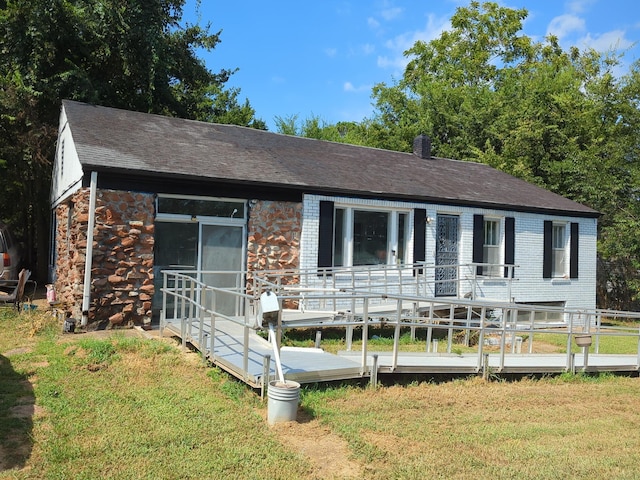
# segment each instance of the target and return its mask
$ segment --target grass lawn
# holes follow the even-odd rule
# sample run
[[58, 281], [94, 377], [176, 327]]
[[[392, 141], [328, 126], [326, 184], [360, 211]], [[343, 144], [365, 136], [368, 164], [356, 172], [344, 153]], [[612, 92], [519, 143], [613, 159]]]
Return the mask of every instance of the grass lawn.
[[134, 336], [131, 331], [94, 334], [61, 335], [61, 326], [44, 313], [18, 315], [8, 309], [0, 309], [0, 479], [99, 478], [127, 479], [198, 478], [221, 479], [283, 479], [362, 478], [373, 479], [472, 478], [583, 479], [602, 478], [631, 479], [640, 477], [640, 436], [640, 379], [609, 376], [592, 377], [564, 375], [554, 378], [513, 382], [487, 382], [474, 378], [438, 384], [420, 383], [374, 389], [340, 386], [310, 386], [303, 389], [298, 422], [267, 426], [266, 406], [254, 392], [217, 369], [203, 366], [197, 354], [181, 352], [173, 339], [152, 340]]

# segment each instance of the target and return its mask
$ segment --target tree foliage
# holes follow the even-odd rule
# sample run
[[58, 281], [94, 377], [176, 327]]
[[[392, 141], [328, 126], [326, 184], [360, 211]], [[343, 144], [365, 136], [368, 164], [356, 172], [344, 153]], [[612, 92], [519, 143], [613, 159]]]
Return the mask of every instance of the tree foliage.
[[[573, 48], [563, 50], [554, 36], [537, 42], [522, 33], [522, 24], [528, 13], [523, 9], [515, 10], [490, 2], [481, 4], [475, 1], [458, 9], [451, 19], [451, 29], [429, 42], [417, 41], [405, 54], [409, 61], [401, 79], [392, 84], [381, 83], [375, 86], [372, 93], [376, 108], [375, 116], [352, 127], [350, 131], [355, 140], [335, 139], [400, 151], [411, 151], [413, 138], [423, 132], [431, 137], [434, 155], [485, 163], [594, 208], [603, 214], [599, 220], [598, 301], [601, 306], [632, 310], [640, 305], [640, 242], [636, 233], [640, 224], [639, 160], [640, 138], [640, 64], [632, 65], [628, 73], [620, 76], [623, 56]], [[322, 131], [331, 131], [334, 127], [326, 124]]]
[[212, 122], [231, 123], [265, 129], [265, 122], [255, 118], [250, 102], [238, 103], [238, 89], [225, 89], [225, 84], [235, 70], [210, 71], [196, 54], [199, 49], [211, 50], [220, 42], [219, 32], [210, 34], [210, 24], [204, 27], [182, 22], [184, 0], [7, 0], [0, 2], [0, 105], [2, 112], [0, 119], [0, 205], [0, 219], [12, 223], [26, 245], [27, 262], [42, 275], [46, 268], [48, 203], [51, 163], [54, 152], [60, 103], [64, 98], [108, 106]]

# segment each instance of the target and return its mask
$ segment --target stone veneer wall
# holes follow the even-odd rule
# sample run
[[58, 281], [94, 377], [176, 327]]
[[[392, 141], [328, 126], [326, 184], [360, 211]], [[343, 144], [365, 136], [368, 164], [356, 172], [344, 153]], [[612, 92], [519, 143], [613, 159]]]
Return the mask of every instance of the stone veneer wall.
[[[153, 279], [154, 211], [154, 195], [150, 194], [98, 189], [96, 201], [96, 215], [93, 246], [91, 297], [88, 328], [109, 328], [150, 322], [151, 316], [151, 299], [154, 292]], [[79, 319], [81, 315], [86, 247], [86, 233], [88, 221], [89, 189], [85, 188], [75, 193], [67, 202], [57, 207], [56, 213], [57, 219], [56, 244], [57, 250], [55, 286], [58, 298], [70, 315]]]
[[247, 266], [248, 274], [247, 283], [250, 291], [251, 277], [251, 271], [264, 270], [298, 269], [300, 265], [300, 241], [302, 226], [302, 203], [271, 201], [261, 201], [252, 201], [249, 214], [247, 252]]

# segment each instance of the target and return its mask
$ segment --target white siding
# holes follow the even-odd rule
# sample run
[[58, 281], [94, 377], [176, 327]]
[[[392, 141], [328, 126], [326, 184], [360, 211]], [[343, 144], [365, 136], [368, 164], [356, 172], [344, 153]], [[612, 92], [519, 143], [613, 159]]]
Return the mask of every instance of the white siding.
[[[500, 210], [393, 201], [356, 199], [330, 196], [306, 195], [303, 202], [303, 225], [301, 238], [300, 265], [301, 269], [314, 269], [317, 265], [318, 232], [319, 222], [319, 201], [326, 200], [341, 204], [382, 208], [425, 208], [429, 217], [435, 219], [438, 214], [451, 214], [459, 216], [459, 263], [472, 264], [473, 234], [473, 214], [480, 214], [494, 218], [515, 217], [515, 248], [516, 280], [512, 283], [510, 300], [517, 302], [564, 302], [568, 309], [594, 309], [596, 300], [596, 241], [597, 219], [591, 218], [565, 217]], [[545, 220], [575, 222], [579, 223], [579, 274], [577, 279], [543, 279], [543, 224]], [[478, 291], [481, 298], [506, 301], [507, 283], [506, 279], [495, 278], [478, 280]], [[434, 221], [426, 225], [426, 264], [435, 264], [436, 225]], [[413, 254], [413, 234], [408, 245], [410, 260]], [[413, 216], [409, 215], [410, 229], [413, 233]], [[504, 243], [504, 228], [501, 233]]]
[[58, 138], [52, 176], [51, 204], [54, 207], [81, 187], [83, 172], [73, 140], [64, 109], [62, 108], [60, 117]]

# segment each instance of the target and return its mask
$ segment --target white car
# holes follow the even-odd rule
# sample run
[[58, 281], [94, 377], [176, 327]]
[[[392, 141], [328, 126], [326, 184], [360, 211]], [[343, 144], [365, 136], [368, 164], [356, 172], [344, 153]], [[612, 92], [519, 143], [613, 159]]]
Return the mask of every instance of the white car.
[[19, 246], [5, 224], [0, 223], [0, 280], [15, 280], [18, 278], [20, 258], [21, 259]]

